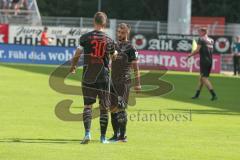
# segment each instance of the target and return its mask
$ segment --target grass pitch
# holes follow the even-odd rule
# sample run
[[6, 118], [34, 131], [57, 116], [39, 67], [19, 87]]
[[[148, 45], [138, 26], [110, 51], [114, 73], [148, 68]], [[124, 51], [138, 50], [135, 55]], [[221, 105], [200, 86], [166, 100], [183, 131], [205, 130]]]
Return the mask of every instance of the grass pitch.
[[[178, 72], [168, 72], [162, 79], [174, 84], [174, 90], [163, 96], [144, 98], [137, 98], [137, 105], [128, 109], [129, 118], [128, 127], [128, 143], [116, 143], [104, 145], [99, 143], [99, 122], [98, 118], [94, 119], [92, 125], [92, 135], [93, 141], [87, 145], [80, 145], [80, 141], [84, 135], [84, 131], [82, 122], [76, 121], [63, 121], [57, 118], [54, 111], [57, 103], [65, 99], [72, 99], [74, 102], [70, 110], [74, 113], [82, 113], [83, 100], [81, 96], [69, 95], [58, 93], [51, 89], [48, 82], [50, 74], [57, 66], [32, 65], [10, 64], [0, 63], [0, 160], [46, 160], [50, 159], [55, 160], [100, 159], [109, 160], [116, 159], [143, 160], [147, 159], [178, 160], [240, 160], [240, 100], [239, 96], [240, 86], [240, 78], [228, 77], [220, 75], [212, 75], [211, 80], [219, 97], [218, 101], [210, 102], [210, 95], [206, 89], [204, 89], [199, 100], [191, 100], [190, 98], [194, 93], [197, 82], [197, 74], [184, 73]], [[80, 84], [79, 79], [81, 70], [79, 69], [78, 74], [70, 77], [66, 82], [76, 86]], [[170, 116], [181, 116], [180, 120], [168, 118], [164, 120], [158, 117], [159, 113]], [[110, 122], [107, 135], [110, 137], [112, 133]]]

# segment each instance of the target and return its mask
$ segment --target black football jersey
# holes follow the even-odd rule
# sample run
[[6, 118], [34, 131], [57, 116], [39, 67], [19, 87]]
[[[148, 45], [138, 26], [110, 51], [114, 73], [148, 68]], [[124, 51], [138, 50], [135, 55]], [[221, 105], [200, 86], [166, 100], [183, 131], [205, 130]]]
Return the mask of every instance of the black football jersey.
[[138, 58], [138, 53], [134, 46], [128, 41], [129, 42], [119, 42], [116, 44], [115, 45], [115, 49], [117, 50], [118, 54], [116, 59], [112, 61], [112, 78], [113, 82], [123, 82], [131, 79], [131, 67], [132, 61], [137, 60]]
[[84, 52], [84, 56], [83, 77], [83, 81], [86, 83], [94, 83], [98, 81], [105, 81], [108, 79], [109, 75], [109, 55], [114, 53], [115, 52], [115, 48], [114, 41], [106, 35], [106, 33], [99, 31], [94, 30], [94, 31], [85, 34], [81, 36], [80, 41], [80, 47], [83, 47]]
[[212, 64], [212, 58], [213, 50], [214, 40], [208, 37], [200, 37], [198, 41], [198, 45], [201, 45], [200, 52], [199, 50], [200, 56], [200, 63], [203, 64]]

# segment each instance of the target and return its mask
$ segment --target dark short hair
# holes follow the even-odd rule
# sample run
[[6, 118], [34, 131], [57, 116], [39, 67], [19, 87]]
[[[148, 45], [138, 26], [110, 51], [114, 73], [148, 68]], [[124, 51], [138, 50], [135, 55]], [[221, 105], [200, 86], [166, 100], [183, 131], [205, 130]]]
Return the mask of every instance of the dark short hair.
[[106, 26], [107, 22], [107, 15], [103, 12], [97, 12], [94, 16], [94, 20], [95, 24], [103, 26]]
[[46, 26], [45, 25], [44, 30], [48, 30], [48, 27]]

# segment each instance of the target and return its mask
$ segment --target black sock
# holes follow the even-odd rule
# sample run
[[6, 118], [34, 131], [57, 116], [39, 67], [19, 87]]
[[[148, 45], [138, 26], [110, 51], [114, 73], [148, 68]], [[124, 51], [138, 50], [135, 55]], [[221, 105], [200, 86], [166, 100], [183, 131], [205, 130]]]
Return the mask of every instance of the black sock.
[[119, 126], [117, 117], [117, 113], [111, 113], [111, 119], [112, 127], [114, 132], [114, 136], [118, 136], [119, 130]]
[[199, 97], [201, 91], [199, 90], [197, 90], [195, 96], [193, 97]]
[[214, 97], [216, 96], [216, 94], [212, 88], [211, 90], [209, 90], [213, 98]]
[[123, 137], [121, 138], [125, 137], [126, 133], [127, 119], [127, 114], [125, 110], [124, 111], [118, 112], [118, 119], [120, 130], [120, 137]]
[[83, 115], [83, 122], [84, 124], [85, 132], [90, 132], [91, 125], [92, 115], [92, 109], [90, 108], [84, 108]]
[[100, 110], [100, 122], [101, 136], [105, 136], [106, 134], [108, 123], [108, 111], [106, 110]]

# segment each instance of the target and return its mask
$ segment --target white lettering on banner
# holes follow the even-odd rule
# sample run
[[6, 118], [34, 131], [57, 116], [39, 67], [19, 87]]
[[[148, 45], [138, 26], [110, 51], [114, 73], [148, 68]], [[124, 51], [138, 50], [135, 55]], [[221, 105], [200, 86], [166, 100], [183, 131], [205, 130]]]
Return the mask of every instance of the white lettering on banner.
[[152, 39], [150, 40], [149, 41], [149, 45], [148, 49], [151, 50], [164, 50], [173, 51], [173, 44], [172, 40], [166, 40], [156, 39]]
[[[157, 56], [150, 55], [148, 56], [143, 57], [145, 56], [142, 57], [145, 59], [146, 59], [145, 62], [146, 63], [148, 64], [154, 62], [154, 58]], [[141, 59], [140, 62], [141, 64]], [[156, 62], [156, 64], [157, 64], [157, 63]]]
[[149, 42], [149, 48], [147, 49], [152, 50], [160, 50], [160, 41], [157, 39], [151, 39]]
[[[160, 65], [167, 67], [179, 68], [183, 68], [185, 69], [189, 68], [189, 64], [188, 63], [187, 58], [188, 57], [184, 56], [179, 57], [179, 60], [177, 57], [169, 55], [150, 55], [152, 54], [147, 55], [139, 54], [139, 61], [140, 65], [145, 65], [149, 66]], [[193, 63], [193, 68], [200, 69], [200, 59], [199, 57], [195, 57]], [[214, 58], [213, 59], [212, 69], [215, 70], [216, 68], [217, 62], [218, 64], [218, 59]]]
[[149, 65], [147, 64], [156, 65], [162, 65], [168, 67], [178, 67], [178, 63], [176, 57], [172, 56], [164, 55], [139, 55], [139, 63], [141, 64], [145, 64]]
[[12, 59], [10, 58], [15, 59], [27, 59], [27, 51], [15, 50], [13, 51], [9, 50], [8, 58]]
[[176, 57], [171, 56], [171, 58], [169, 62], [169, 66], [172, 66], [177, 67], [178, 65], [176, 58]]
[[[189, 64], [186, 56], [182, 56], [184, 57], [180, 57], [180, 67], [183, 68], [189, 68]], [[197, 58], [194, 58], [193, 65], [194, 68], [199, 69], [200, 69], [199, 62], [200, 61], [199, 57], [195, 57]]]
[[5, 50], [0, 50], [0, 58], [5, 58], [3, 57], [4, 51]]
[[177, 45], [177, 50], [180, 51], [187, 51], [191, 50], [192, 46], [193, 45], [188, 42], [189, 41], [184, 40], [181, 40]]
[[46, 60], [46, 56], [42, 51], [40, 54], [33, 51], [28, 55], [28, 59], [35, 60]]
[[188, 66], [187, 57], [181, 57], [180, 60], [180, 67], [183, 68], [187, 68]]
[[[159, 56], [159, 63], [158, 64], [166, 66], [168, 66], [168, 62], [170, 58], [170, 56]], [[166, 63], [165, 64], [165, 62], [166, 62]]]
[[49, 59], [49, 60], [54, 61], [60, 61], [64, 62], [70, 60], [71, 60], [74, 55], [74, 52], [72, 53], [69, 52], [69, 50], [65, 50], [65, 52], [46, 52], [48, 53], [43, 52], [39, 52], [33, 51], [29, 52], [22, 50], [9, 50], [8, 53], [7, 57], [4, 57], [4, 51], [2, 50], [0, 50], [0, 58], [4, 58], [20, 60], [36, 60], [45, 61]]
[[65, 53], [54, 52], [53, 54], [53, 52], [49, 52], [48, 55], [50, 60], [52, 60], [57, 61], [55, 60], [62, 61], [67, 61], [71, 59], [72, 59], [72, 58], [74, 54], [75, 53], [71, 53], [67, 50], [65, 50]]

